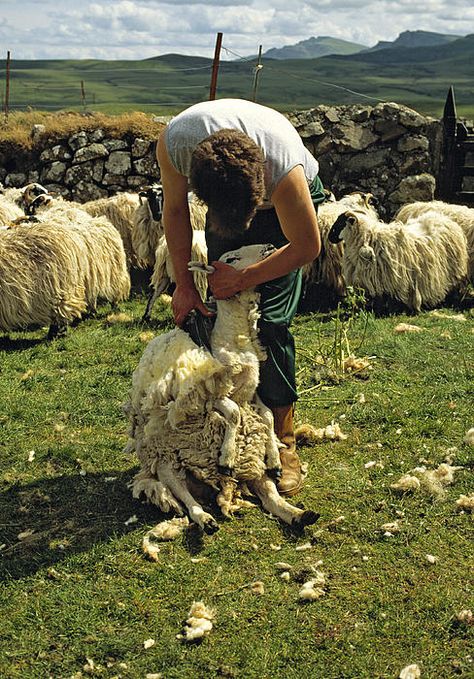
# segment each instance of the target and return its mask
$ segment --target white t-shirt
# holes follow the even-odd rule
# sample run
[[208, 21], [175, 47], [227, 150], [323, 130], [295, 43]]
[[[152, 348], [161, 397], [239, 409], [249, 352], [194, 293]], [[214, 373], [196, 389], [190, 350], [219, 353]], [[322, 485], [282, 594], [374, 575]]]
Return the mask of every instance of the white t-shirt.
[[222, 129], [236, 129], [248, 135], [262, 149], [265, 159], [265, 186], [266, 192], [265, 201], [262, 207], [269, 207], [272, 193], [281, 179], [296, 166], [301, 165], [309, 184], [318, 175], [319, 164], [306, 148], [294, 127], [282, 114], [270, 108], [246, 100], [236, 99], [220, 99], [198, 103], [185, 110], [172, 119], [166, 130], [165, 141], [170, 161], [180, 174], [189, 177], [192, 153], [198, 144], [210, 135]]

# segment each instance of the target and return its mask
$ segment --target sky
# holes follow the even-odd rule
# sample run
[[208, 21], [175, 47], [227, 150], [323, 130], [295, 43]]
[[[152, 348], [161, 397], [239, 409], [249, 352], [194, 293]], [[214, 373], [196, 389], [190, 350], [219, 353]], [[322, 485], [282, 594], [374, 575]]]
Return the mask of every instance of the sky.
[[470, 0], [354, 0], [150, 0], [107, 0], [93, 2], [85, 0], [0, 0], [0, 59], [10, 51], [12, 59], [143, 59], [167, 53], [176, 53], [213, 58], [217, 32], [223, 32], [221, 59], [233, 59], [257, 54], [260, 44], [264, 52], [271, 48], [294, 44], [313, 36], [329, 36], [372, 46], [380, 40], [392, 41], [404, 30], [422, 30], [459, 35], [474, 33], [474, 3]]

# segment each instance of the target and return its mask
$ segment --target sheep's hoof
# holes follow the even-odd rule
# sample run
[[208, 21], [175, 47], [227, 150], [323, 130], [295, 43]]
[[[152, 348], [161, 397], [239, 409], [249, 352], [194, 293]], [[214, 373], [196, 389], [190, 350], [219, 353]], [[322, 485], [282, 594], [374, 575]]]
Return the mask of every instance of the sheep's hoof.
[[219, 530], [219, 525], [212, 517], [208, 519], [203, 523], [203, 528], [204, 532], [208, 535], [212, 535], [213, 534]]
[[232, 476], [233, 471], [231, 467], [224, 465], [218, 465], [217, 467], [218, 473], [224, 476]]
[[148, 315], [144, 314], [141, 319], [141, 323], [150, 323], [151, 319], [152, 318]]
[[320, 518], [320, 514], [315, 512], [311, 510], [305, 510], [299, 518], [295, 518], [292, 523], [292, 526], [296, 528], [303, 528], [310, 525], [314, 524]]
[[269, 469], [266, 470], [266, 474], [272, 479], [276, 481], [280, 479], [282, 475], [282, 469], [281, 466]]

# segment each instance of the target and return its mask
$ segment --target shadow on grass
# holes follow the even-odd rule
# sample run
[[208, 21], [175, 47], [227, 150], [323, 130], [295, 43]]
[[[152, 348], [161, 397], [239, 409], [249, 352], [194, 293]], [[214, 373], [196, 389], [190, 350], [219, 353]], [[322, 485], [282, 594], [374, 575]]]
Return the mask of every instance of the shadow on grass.
[[[116, 472], [112, 471], [106, 473], [57, 477], [22, 486], [16, 486], [0, 494], [0, 521], [1, 543], [6, 545], [0, 552], [0, 579], [9, 578], [17, 579], [31, 575], [43, 568], [51, 566], [74, 554], [86, 551], [96, 544], [106, 542], [112, 538], [126, 534], [143, 524], [154, 524], [166, 518], [156, 507], [134, 500], [127, 485], [132, 477], [130, 472]], [[127, 526], [125, 522], [135, 514], [138, 521]], [[21, 540], [18, 535], [27, 531], [33, 531]]]
[[44, 343], [48, 342], [46, 335], [42, 338], [11, 338], [8, 336], [4, 336], [0, 337], [0, 351], [15, 352], [29, 349]]

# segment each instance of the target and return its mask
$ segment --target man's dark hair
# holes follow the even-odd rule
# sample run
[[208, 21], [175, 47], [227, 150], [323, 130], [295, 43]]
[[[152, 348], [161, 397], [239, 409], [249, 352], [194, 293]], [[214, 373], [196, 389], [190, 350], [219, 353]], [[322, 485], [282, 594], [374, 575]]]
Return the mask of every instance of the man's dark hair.
[[230, 237], [244, 230], [255, 214], [257, 206], [263, 201], [265, 189], [264, 182], [264, 156], [262, 150], [248, 135], [234, 129], [223, 129], [209, 136], [198, 145], [192, 154], [190, 176], [191, 187], [199, 199], [208, 206], [211, 228], [223, 236]]

